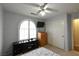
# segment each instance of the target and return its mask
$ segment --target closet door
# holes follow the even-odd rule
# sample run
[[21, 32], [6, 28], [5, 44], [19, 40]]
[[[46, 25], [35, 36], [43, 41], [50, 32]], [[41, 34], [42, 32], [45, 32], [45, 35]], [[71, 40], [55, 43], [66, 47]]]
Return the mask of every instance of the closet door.
[[64, 44], [64, 40], [65, 40], [64, 38], [64, 34], [65, 30], [64, 28], [65, 24], [64, 26], [64, 20], [62, 19], [57, 19], [59, 20], [55, 19], [57, 20], [52, 21], [47, 24], [47, 28], [46, 29], [48, 33], [48, 43], [59, 48], [64, 49], [64, 45], [65, 46]]

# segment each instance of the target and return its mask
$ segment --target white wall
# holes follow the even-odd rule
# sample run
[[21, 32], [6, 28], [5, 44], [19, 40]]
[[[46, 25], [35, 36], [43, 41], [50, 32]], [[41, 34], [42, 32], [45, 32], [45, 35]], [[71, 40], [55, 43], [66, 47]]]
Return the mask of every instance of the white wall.
[[[46, 21], [46, 30], [48, 34], [48, 43], [55, 46], [63, 49], [63, 46], [65, 50], [68, 50], [68, 43], [67, 32], [68, 34], [67, 27], [67, 14], [63, 13], [65, 14], [61, 14], [54, 17], [52, 17]], [[62, 38], [61, 39], [61, 40], [58, 39]], [[63, 38], [63, 36], [64, 36], [64, 37]], [[61, 46], [60, 47], [60, 45], [61, 45]]]
[[3, 44], [4, 42], [3, 47], [3, 55], [8, 55], [12, 54], [12, 42], [18, 41], [19, 39], [19, 34], [18, 36], [19, 32], [19, 26], [21, 22], [25, 20], [30, 19], [36, 24], [38, 20], [41, 21], [42, 21], [42, 20], [35, 18], [31, 17], [18, 14], [13, 13], [6, 11], [4, 11], [4, 40]]
[[3, 15], [2, 6], [0, 4], [0, 55], [2, 55], [2, 46], [3, 34]]

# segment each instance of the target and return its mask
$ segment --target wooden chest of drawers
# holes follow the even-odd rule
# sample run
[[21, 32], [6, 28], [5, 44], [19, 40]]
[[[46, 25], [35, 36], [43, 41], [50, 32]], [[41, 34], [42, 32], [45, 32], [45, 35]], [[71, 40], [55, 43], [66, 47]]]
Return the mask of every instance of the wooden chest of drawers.
[[47, 43], [47, 33], [45, 32], [38, 32], [38, 38], [40, 47], [41, 46], [45, 46]]

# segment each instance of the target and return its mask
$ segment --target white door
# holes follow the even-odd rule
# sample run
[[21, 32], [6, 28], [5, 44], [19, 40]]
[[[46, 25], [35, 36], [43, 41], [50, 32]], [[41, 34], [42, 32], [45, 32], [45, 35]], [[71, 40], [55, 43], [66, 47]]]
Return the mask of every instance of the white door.
[[49, 44], [51, 44], [59, 48], [64, 49], [64, 21], [60, 20], [56, 20], [58, 21], [55, 20], [54, 21], [50, 21], [48, 22], [46, 28], [47, 26], [46, 30], [47, 29], [48, 36], [48, 40]]

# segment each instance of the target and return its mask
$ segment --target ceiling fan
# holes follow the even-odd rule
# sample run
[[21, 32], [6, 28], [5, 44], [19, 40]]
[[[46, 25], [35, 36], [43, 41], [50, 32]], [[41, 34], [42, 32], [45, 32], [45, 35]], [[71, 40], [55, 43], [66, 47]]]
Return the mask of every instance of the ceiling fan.
[[43, 5], [39, 6], [35, 4], [32, 4], [33, 7], [33, 5], [40, 8], [39, 9], [38, 11], [34, 13], [35, 12], [31, 12], [30, 14], [35, 15], [39, 15], [40, 13], [43, 17], [45, 15], [46, 11], [52, 11], [57, 12], [57, 10], [55, 9], [48, 8], [47, 4], [49, 3], [44, 3]]

